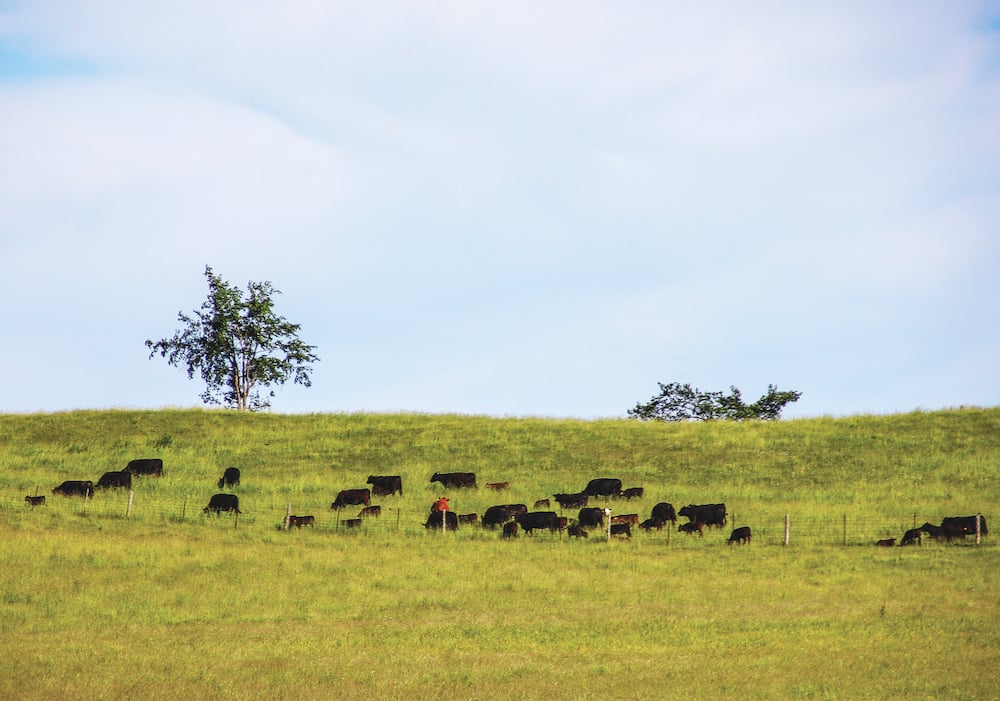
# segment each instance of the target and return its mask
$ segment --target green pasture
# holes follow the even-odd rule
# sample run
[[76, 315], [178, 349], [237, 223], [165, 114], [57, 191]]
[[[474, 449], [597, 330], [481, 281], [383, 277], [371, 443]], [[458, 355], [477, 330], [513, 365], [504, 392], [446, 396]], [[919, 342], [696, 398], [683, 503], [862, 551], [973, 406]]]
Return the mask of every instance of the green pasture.
[[[426, 415], [245, 415], [221, 411], [122, 411], [0, 416], [0, 699], [240, 698], [245, 699], [415, 698], [720, 699], [1000, 699], [1000, 552], [994, 539], [877, 549], [873, 541], [943, 516], [982, 513], [994, 530], [1000, 489], [1000, 409], [967, 409], [880, 417], [825, 418], [767, 423], [665, 424]], [[728, 527], [698, 538], [662, 530], [609, 541], [596, 532], [584, 541], [546, 533], [509, 540], [476, 526], [445, 534], [421, 527], [431, 501], [446, 493], [456, 511], [481, 514], [490, 504], [524, 502], [581, 489], [590, 478], [608, 476], [646, 490], [643, 500], [601, 502], [617, 513], [638, 512], [644, 519], [655, 503], [727, 503], [737, 525], [750, 525], [756, 537], [748, 546], [727, 546]], [[93, 479], [138, 457], [163, 457], [163, 478], [135, 478], [132, 513], [126, 493], [100, 493], [91, 500], [51, 496], [51, 488], [67, 479]], [[328, 507], [339, 489], [363, 487], [369, 474], [400, 474], [405, 495], [378, 499], [384, 515], [348, 531]], [[241, 468], [240, 503], [240, 519], [201, 513], [225, 466]], [[433, 472], [476, 471], [481, 489], [447, 493], [428, 481]], [[315, 514], [316, 528], [285, 531], [280, 526], [289, 503], [296, 514]], [[510, 491], [495, 494], [482, 487], [491, 481], [510, 481]], [[29, 508], [24, 496], [47, 494], [47, 506]], [[792, 522], [790, 545], [782, 546], [785, 515]]]

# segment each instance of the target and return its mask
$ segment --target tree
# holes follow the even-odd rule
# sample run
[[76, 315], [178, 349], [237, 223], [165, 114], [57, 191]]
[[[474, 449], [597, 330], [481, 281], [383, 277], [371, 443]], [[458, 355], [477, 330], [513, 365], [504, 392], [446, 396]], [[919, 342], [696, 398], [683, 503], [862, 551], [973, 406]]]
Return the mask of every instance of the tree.
[[629, 417], [641, 420], [656, 420], [672, 422], [694, 420], [706, 421], [719, 419], [740, 421], [749, 419], [768, 420], [778, 419], [784, 407], [800, 398], [802, 392], [790, 391], [779, 391], [775, 385], [769, 385], [767, 393], [755, 402], [749, 405], [744, 403], [740, 391], [735, 387], [730, 387], [730, 395], [725, 395], [721, 392], [702, 392], [688, 384], [672, 383], [668, 384], [658, 383], [661, 392], [645, 404], [639, 403], [627, 413]]
[[[291, 323], [274, 313], [273, 296], [281, 293], [268, 282], [248, 282], [245, 296], [240, 290], [215, 275], [207, 265], [204, 272], [209, 286], [208, 298], [192, 316], [179, 312], [177, 319], [186, 326], [169, 338], [145, 342], [151, 358], [158, 354], [175, 367], [185, 366], [190, 379], [198, 372], [207, 387], [200, 397], [205, 403], [224, 405], [243, 411], [253, 411], [268, 408], [271, 402], [259, 394], [261, 390], [275, 384], [281, 385], [290, 379], [306, 387], [310, 386], [311, 363], [320, 360], [314, 353], [315, 346], [307, 345], [298, 339], [300, 325]], [[267, 392], [267, 397], [274, 397], [274, 390]]]

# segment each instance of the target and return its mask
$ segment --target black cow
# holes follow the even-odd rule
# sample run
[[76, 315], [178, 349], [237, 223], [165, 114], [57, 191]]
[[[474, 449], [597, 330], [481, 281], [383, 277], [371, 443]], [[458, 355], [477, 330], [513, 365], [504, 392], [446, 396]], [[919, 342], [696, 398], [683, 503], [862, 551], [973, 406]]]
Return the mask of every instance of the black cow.
[[33, 496], [29, 495], [25, 497], [25, 502], [29, 504], [32, 507], [43, 505], [45, 504], [45, 495], [37, 496]]
[[537, 511], [523, 513], [518, 515], [515, 520], [522, 530], [530, 535], [533, 530], [545, 528], [551, 531], [560, 531], [561, 523], [559, 516], [554, 512], [549, 512]]
[[737, 543], [742, 544], [751, 542], [752, 535], [750, 527], [744, 526], [733, 530], [727, 542], [727, 544]]
[[697, 522], [707, 526], [723, 527], [727, 521], [726, 504], [708, 504], [706, 505], [689, 505], [682, 507], [678, 514], [686, 517], [692, 522]]
[[353, 489], [343, 490], [339, 492], [335, 500], [331, 505], [331, 509], [338, 510], [349, 505], [357, 505], [370, 506], [370, 490], [366, 488], [362, 489]]
[[588, 507], [580, 510], [578, 517], [578, 522], [580, 526], [586, 528], [603, 527], [604, 523], [604, 518], [605, 512], [603, 508], [597, 507]]
[[376, 496], [389, 496], [397, 493], [403, 495], [401, 476], [396, 475], [388, 476], [380, 476], [370, 475], [366, 483], [372, 486], [372, 493]]
[[650, 518], [643, 521], [638, 526], [643, 529], [648, 531], [653, 529], [658, 530], [662, 530], [663, 526], [665, 525], [665, 521], [658, 519]]
[[229, 467], [224, 470], [223, 476], [218, 480], [218, 488], [231, 487], [239, 486], [241, 473], [239, 469], [234, 467]]
[[583, 493], [589, 496], [617, 497], [621, 494], [622, 488], [622, 483], [620, 479], [605, 478], [591, 479]]
[[104, 473], [99, 479], [96, 485], [96, 489], [117, 488], [131, 489], [132, 485], [132, 473], [127, 470], [113, 471]]
[[895, 546], [895, 538], [882, 539], [877, 541], [875, 546], [882, 547], [891, 547]]
[[502, 537], [508, 538], [512, 538], [517, 536], [518, 530], [518, 525], [516, 521], [511, 521], [504, 524], [502, 532]]
[[918, 529], [932, 538], [937, 539], [945, 536], [943, 529], [939, 526], [926, 522]]
[[298, 528], [307, 525], [314, 528], [315, 517], [311, 515], [305, 515], [301, 516], [293, 515], [289, 515], [289, 527], [294, 526]]
[[612, 523], [610, 526], [610, 537], [621, 536], [631, 538], [631, 526], [627, 523]]
[[444, 488], [477, 488], [475, 473], [467, 472], [456, 472], [454, 473], [436, 473], [431, 477], [430, 482], [439, 482]]
[[208, 505], [203, 510], [204, 513], [214, 513], [217, 515], [223, 512], [234, 512], [238, 514], [242, 513], [239, 508], [239, 501], [237, 495], [227, 494], [216, 494], [211, 497]]
[[92, 481], [88, 480], [84, 481], [80, 480], [68, 480], [53, 489], [51, 493], [66, 496], [75, 496], [92, 497], [94, 493], [94, 486]]
[[535, 501], [533, 509], [537, 510], [546, 509], [550, 509], [550, 500], [546, 498], [544, 499], [540, 499]]
[[[977, 516], [964, 516], [962, 517], [947, 517], [943, 519], [941, 525], [942, 529], [949, 529], [957, 535], [975, 535], [976, 531], [976, 522]], [[979, 515], [979, 531], [982, 536], [988, 535], [988, 530], [985, 518]]]
[[633, 498], [642, 498], [644, 494], [644, 487], [633, 487], [625, 489], [621, 493], [621, 497], [629, 500]]
[[672, 525], [676, 523], [677, 517], [675, 510], [672, 504], [665, 502], [660, 502], [653, 507], [651, 514], [651, 519], [663, 522], [669, 521]]
[[131, 460], [127, 465], [125, 469], [135, 475], [145, 475], [162, 476], [163, 462], [161, 458], [155, 458], [151, 459], [139, 459]]
[[560, 507], [564, 509], [587, 507], [589, 496], [584, 492], [571, 494], [555, 494], [554, 497]]
[[445, 525], [445, 529], [451, 531], [457, 530], [458, 526], [458, 518], [456, 513], [451, 511], [436, 511], [429, 514], [428, 518], [424, 524], [425, 528], [432, 529], [441, 529], [443, 522]]
[[587, 532], [584, 528], [577, 524], [572, 525], [568, 526], [567, 531], [568, 536], [573, 537], [580, 537], [585, 538], [589, 537]]
[[490, 528], [501, 525], [516, 518], [519, 514], [528, 512], [526, 505], [522, 504], [507, 504], [505, 505], [498, 505], [489, 507], [484, 514], [481, 522], [483, 527]]
[[911, 545], [915, 543], [919, 545], [922, 544], [921, 529], [919, 528], [915, 528], [905, 531], [905, 532], [899, 546]]

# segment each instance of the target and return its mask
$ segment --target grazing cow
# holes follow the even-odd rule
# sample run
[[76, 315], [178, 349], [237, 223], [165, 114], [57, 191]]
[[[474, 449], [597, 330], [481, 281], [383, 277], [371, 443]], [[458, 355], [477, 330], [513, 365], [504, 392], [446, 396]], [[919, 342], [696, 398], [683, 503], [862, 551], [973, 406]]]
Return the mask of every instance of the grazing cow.
[[362, 508], [358, 516], [360, 518], [370, 517], [379, 518], [381, 515], [381, 505], [370, 505]]
[[586, 493], [567, 494], [555, 494], [554, 497], [560, 507], [564, 509], [587, 507], [589, 497]]
[[315, 518], [311, 515], [301, 515], [303, 516], [290, 515], [288, 518], [288, 524], [289, 528], [293, 526], [300, 528], [307, 525], [307, 526], [314, 527]]
[[94, 493], [94, 486], [91, 480], [84, 481], [80, 480], [68, 480], [53, 489], [51, 493], [66, 496], [75, 496], [92, 497]]
[[240, 485], [240, 469], [233, 467], [229, 467], [224, 470], [223, 476], [218, 480], [218, 488], [233, 487]]
[[688, 523], [679, 525], [677, 530], [680, 532], [686, 533], [690, 535], [696, 532], [701, 536], [703, 536], [703, 524], [697, 521], [693, 521]]
[[747, 525], [733, 530], [726, 544], [738, 543], [742, 545], [742, 544], [751, 542], [751, 529]]
[[96, 489], [117, 488], [131, 489], [132, 485], [132, 473], [126, 470], [120, 471], [112, 471], [104, 473], [97, 482]]
[[470, 513], [466, 514], [458, 514], [458, 523], [473, 524], [477, 523], [478, 519], [478, 515], [475, 513]]
[[520, 514], [516, 517], [515, 521], [524, 531], [530, 535], [534, 529], [540, 529], [544, 528], [554, 532], [560, 530], [561, 522], [558, 516], [555, 512], [547, 512], [540, 511], [536, 512], [528, 512]]
[[632, 487], [626, 489], [621, 492], [621, 497], [631, 501], [632, 498], [642, 498], [644, 494], [644, 487]]
[[604, 523], [604, 518], [605, 512], [603, 508], [597, 507], [587, 507], [580, 510], [578, 517], [578, 522], [580, 526], [586, 528], [603, 527]]
[[[975, 535], [976, 531], [976, 522], [977, 516], [966, 516], [962, 517], [947, 517], [942, 520], [941, 527], [945, 529], [951, 528], [953, 533], [964, 535]], [[988, 529], [986, 525], [985, 517], [979, 516], [979, 529], [982, 536], [988, 535]]]
[[208, 505], [203, 510], [204, 513], [214, 513], [217, 515], [224, 511], [229, 512], [234, 512], [238, 514], [242, 513], [238, 507], [239, 500], [236, 495], [219, 493], [212, 496]]
[[589, 496], [599, 497], [617, 497], [621, 494], [622, 488], [622, 483], [620, 479], [605, 478], [591, 479], [583, 493]]
[[580, 537], [585, 538], [589, 537], [587, 532], [584, 528], [577, 524], [572, 525], [568, 526], [567, 531], [568, 536], [573, 537]]
[[512, 538], [517, 536], [518, 530], [518, 525], [516, 521], [511, 521], [504, 524], [502, 531], [502, 537], [507, 538]]
[[450, 531], [457, 530], [458, 526], [457, 513], [450, 511], [431, 512], [424, 525], [427, 529], [441, 529], [444, 523], [445, 529]]
[[925, 533], [932, 538], [937, 539], [945, 536], [943, 529], [939, 526], [926, 522], [921, 526], [920, 525], [919, 530]]
[[639, 519], [638, 514], [621, 514], [619, 515], [614, 515], [610, 518], [612, 523], [623, 523], [633, 525], [639, 525]]
[[357, 505], [370, 506], [370, 490], [366, 488], [363, 489], [355, 489], [341, 490], [338, 494], [335, 500], [331, 505], [331, 509], [338, 510], [346, 506], [352, 505]]
[[623, 536], [631, 539], [631, 526], [627, 523], [612, 523], [610, 526], [610, 537]]
[[481, 522], [483, 527], [491, 528], [500, 525], [514, 519], [518, 515], [522, 513], [527, 513], [527, 507], [523, 504], [508, 504], [504, 505], [498, 505], [489, 507], [484, 514]]
[[534, 504], [534, 510], [540, 510], [544, 509], [547, 510], [551, 508], [549, 499], [546, 498], [537, 500]]
[[29, 504], [32, 507], [43, 505], [45, 504], [45, 495], [37, 496], [32, 496], [30, 495], [25, 497], [25, 502]]
[[914, 528], [905, 531], [900, 546], [910, 545], [915, 543], [919, 545], [922, 545], [921, 528]]
[[707, 526], [714, 526], [720, 528], [726, 524], [727, 520], [726, 508], [725, 504], [708, 504], [706, 505], [688, 505], [682, 508], [678, 513], [681, 516], [686, 516], [692, 522], [696, 521]]
[[436, 473], [431, 477], [430, 482], [438, 482], [445, 488], [477, 488], [475, 473], [467, 472], [456, 472], [454, 473]]
[[891, 547], [895, 546], [896, 539], [894, 538], [882, 539], [877, 541], [875, 546], [884, 547]]
[[401, 477], [396, 475], [390, 476], [377, 476], [371, 475], [366, 482], [372, 486], [372, 493], [376, 496], [388, 496], [397, 493], [401, 495], [403, 494]]
[[653, 507], [651, 517], [654, 520], [658, 520], [662, 522], [671, 522], [671, 524], [675, 524], [677, 520], [677, 516], [672, 504], [665, 502], [660, 502]]
[[162, 476], [163, 464], [162, 459], [157, 458], [151, 459], [135, 459], [130, 461], [125, 468], [134, 475], [145, 475]]
[[509, 481], [504, 481], [502, 482], [494, 482], [486, 484], [487, 488], [497, 491], [506, 490], [509, 488]]
[[352, 519], [344, 519], [341, 523], [347, 528], [360, 528], [363, 522], [361, 518], [354, 518]]
[[643, 529], [648, 531], [653, 529], [657, 530], [661, 530], [666, 523], [660, 519], [650, 518], [643, 521], [638, 526]]

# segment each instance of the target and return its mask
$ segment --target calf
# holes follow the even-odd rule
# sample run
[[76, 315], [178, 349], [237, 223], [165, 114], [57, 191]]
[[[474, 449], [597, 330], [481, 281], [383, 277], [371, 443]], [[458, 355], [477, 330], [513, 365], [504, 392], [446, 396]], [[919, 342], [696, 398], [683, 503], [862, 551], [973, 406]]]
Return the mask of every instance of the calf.
[[514, 521], [510, 521], [503, 525], [502, 537], [507, 538], [512, 538], [517, 536], [518, 530], [518, 524]]
[[506, 490], [509, 488], [509, 482], [504, 481], [502, 482], [492, 482], [486, 484], [487, 488], [493, 490], [497, 491]]
[[611, 516], [611, 523], [621, 523], [633, 525], [638, 525], [639, 521], [638, 514], [621, 514]]
[[562, 493], [564, 494], [555, 494], [554, 498], [561, 508], [567, 509], [572, 508], [581, 508], [587, 506], [589, 497], [587, 494], [583, 493], [568, 494]]
[[653, 529], [657, 530], [661, 530], [665, 524], [665, 522], [661, 520], [653, 518], [648, 518], [650, 519], [646, 519], [639, 524], [639, 527], [643, 529], [648, 531]]
[[678, 531], [689, 534], [690, 535], [697, 532], [699, 536], [703, 536], [703, 523], [695, 521], [684, 524], [678, 525]]
[[533, 509], [536, 510], [540, 510], [544, 509], [546, 510], [550, 509], [550, 500], [546, 498], [547, 499], [540, 499], [535, 502]]
[[45, 495], [37, 496], [29, 496], [31, 495], [25, 497], [25, 502], [29, 504], [32, 507], [43, 505], [45, 504]]
[[347, 528], [357, 528], [361, 527], [363, 522], [361, 518], [355, 518], [351, 519], [344, 519], [341, 523]]
[[294, 515], [290, 515], [288, 519], [288, 524], [289, 528], [293, 526], [300, 528], [306, 525], [314, 528], [314, 516], [310, 515], [304, 515], [300, 516]]
[[631, 538], [631, 528], [629, 523], [612, 523], [610, 526], [610, 536], [614, 537], [617, 536], [621, 536]]
[[621, 497], [629, 500], [633, 498], [642, 498], [644, 494], [644, 487], [631, 487], [633, 488], [628, 488], [622, 491]]
[[922, 532], [920, 528], [914, 528], [906, 531], [903, 536], [900, 546], [910, 545], [915, 543], [921, 546], [922, 542]]
[[751, 529], [747, 525], [733, 530], [727, 542], [730, 545], [735, 542], [741, 544], [750, 543], [751, 539]]
[[478, 522], [478, 515], [475, 513], [470, 513], [466, 514], [458, 514], [458, 522], [468, 524], [474, 524]]
[[381, 515], [381, 505], [370, 505], [362, 508], [358, 516], [360, 518], [368, 517], [372, 517], [379, 518]]
[[891, 547], [895, 546], [895, 538], [890, 538], [886, 539], [881, 539], [876, 542], [876, 546], [881, 547]]
[[572, 525], [568, 526], [567, 531], [568, 536], [573, 537], [577, 537], [588, 538], [588, 533], [584, 528], [577, 524]]

